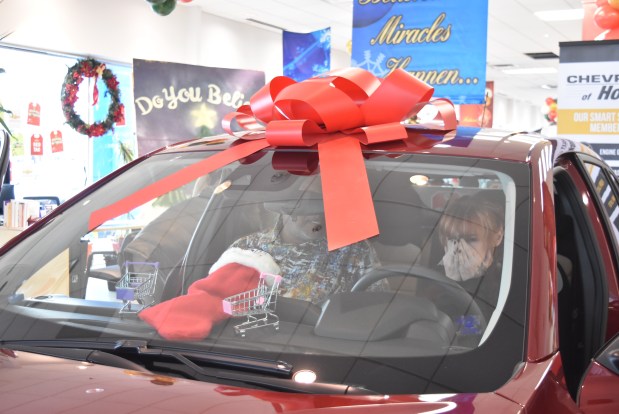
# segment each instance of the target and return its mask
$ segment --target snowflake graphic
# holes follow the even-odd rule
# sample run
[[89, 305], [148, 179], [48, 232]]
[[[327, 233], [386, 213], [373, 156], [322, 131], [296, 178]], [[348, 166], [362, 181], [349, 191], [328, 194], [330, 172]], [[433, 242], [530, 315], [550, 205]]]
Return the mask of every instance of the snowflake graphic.
[[358, 62], [353, 59], [351, 62], [353, 66], [362, 68], [367, 70], [379, 77], [383, 77], [387, 75], [389, 71], [388, 69], [383, 67], [382, 64], [386, 56], [382, 53], [379, 53], [375, 60], [372, 60], [372, 55], [370, 50], [365, 50], [363, 53], [364, 61]]

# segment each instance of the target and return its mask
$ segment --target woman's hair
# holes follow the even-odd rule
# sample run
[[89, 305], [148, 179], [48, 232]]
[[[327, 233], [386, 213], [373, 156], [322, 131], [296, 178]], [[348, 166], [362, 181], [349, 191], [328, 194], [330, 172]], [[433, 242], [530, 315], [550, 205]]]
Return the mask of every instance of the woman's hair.
[[448, 238], [454, 235], [467, 233], [467, 227], [472, 224], [480, 226], [483, 232], [482, 237], [486, 240], [490, 240], [493, 235], [503, 231], [504, 223], [504, 215], [501, 206], [496, 202], [491, 201], [484, 197], [462, 196], [454, 201], [450, 202], [443, 214], [439, 223], [439, 239], [444, 246]]

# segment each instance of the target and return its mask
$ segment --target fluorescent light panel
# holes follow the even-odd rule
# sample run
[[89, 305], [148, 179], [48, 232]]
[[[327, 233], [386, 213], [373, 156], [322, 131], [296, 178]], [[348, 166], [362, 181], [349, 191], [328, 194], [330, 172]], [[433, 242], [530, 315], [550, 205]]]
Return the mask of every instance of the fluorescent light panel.
[[531, 68], [521, 68], [507, 69], [503, 70], [503, 73], [511, 75], [515, 75], [544, 74], [553, 74], [558, 72], [556, 68], [550, 67], [535, 67]]
[[563, 21], [582, 20], [584, 16], [584, 11], [581, 7], [581, 9], [569, 9], [553, 10], [549, 10], [534, 12], [534, 15], [539, 19], [543, 21]]

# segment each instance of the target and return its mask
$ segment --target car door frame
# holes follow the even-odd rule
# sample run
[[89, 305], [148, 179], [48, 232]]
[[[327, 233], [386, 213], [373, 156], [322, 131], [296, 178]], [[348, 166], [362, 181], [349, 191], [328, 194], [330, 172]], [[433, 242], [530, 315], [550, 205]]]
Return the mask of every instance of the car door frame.
[[[607, 209], [609, 197], [614, 196], [612, 203], [615, 208], [619, 208], [619, 186], [615, 175], [607, 164], [601, 160], [588, 154], [575, 153], [574, 156], [566, 155], [567, 160], [557, 163], [568, 169], [574, 183], [583, 182], [577, 185], [582, 198], [593, 201], [588, 209], [590, 216], [596, 228], [595, 233], [604, 250], [601, 254], [605, 261], [607, 312], [605, 335], [606, 343], [596, 352], [581, 380], [576, 398], [579, 408], [588, 413], [619, 412], [619, 395], [615, 392], [619, 387], [619, 292], [617, 283], [618, 277], [619, 249], [619, 232], [615, 233], [612, 227], [611, 217]], [[595, 181], [586, 164], [591, 164], [600, 169]], [[610, 188], [606, 189], [600, 181], [600, 174]], [[602, 186], [598, 192], [598, 186]]]

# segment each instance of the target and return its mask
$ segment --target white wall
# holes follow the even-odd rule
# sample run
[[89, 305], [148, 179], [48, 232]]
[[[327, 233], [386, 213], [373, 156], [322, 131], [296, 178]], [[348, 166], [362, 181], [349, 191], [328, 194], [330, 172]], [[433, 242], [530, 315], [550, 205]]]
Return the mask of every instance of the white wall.
[[524, 101], [515, 99], [499, 94], [495, 93], [494, 98], [493, 123], [493, 127], [499, 129], [504, 129], [512, 131], [534, 131], [546, 126], [548, 123], [541, 112], [541, 107], [533, 105]]

